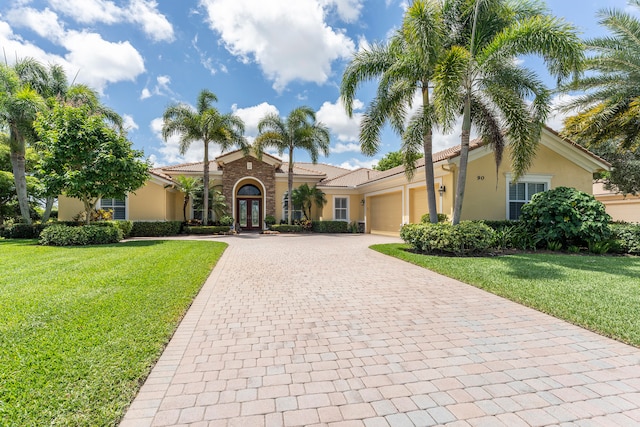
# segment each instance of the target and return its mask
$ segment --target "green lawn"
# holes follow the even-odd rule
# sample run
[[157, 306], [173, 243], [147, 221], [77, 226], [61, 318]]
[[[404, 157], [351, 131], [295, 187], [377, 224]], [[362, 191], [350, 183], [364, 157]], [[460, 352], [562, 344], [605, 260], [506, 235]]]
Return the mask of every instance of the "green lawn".
[[0, 407], [0, 426], [111, 426], [117, 424], [206, 278], [226, 247], [224, 243], [193, 241], [142, 241], [103, 246], [66, 248], [37, 246], [33, 241], [0, 241]]
[[408, 251], [408, 246], [401, 244], [372, 245], [373, 250], [401, 259], [472, 285], [613, 338], [640, 347], [640, 257], [621, 257], [531, 253], [494, 257], [461, 258], [420, 255]]

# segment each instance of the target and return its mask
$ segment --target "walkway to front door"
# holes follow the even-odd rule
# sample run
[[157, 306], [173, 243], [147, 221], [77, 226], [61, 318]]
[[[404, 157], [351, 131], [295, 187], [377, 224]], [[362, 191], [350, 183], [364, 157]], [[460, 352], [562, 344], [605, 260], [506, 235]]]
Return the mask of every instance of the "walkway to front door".
[[640, 425], [640, 350], [609, 339], [467, 285], [368, 249], [368, 245], [398, 240], [373, 235], [269, 235], [243, 234], [222, 238], [230, 244], [194, 302], [122, 422], [121, 427], [181, 425], [214, 426], [420, 426], [451, 423], [457, 426]]

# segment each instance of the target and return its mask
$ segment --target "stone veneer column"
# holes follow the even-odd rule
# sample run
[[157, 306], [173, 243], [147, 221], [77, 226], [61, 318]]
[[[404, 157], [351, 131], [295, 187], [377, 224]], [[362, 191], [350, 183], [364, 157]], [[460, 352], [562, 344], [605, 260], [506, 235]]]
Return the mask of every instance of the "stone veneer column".
[[[223, 187], [223, 194], [229, 207], [229, 214], [233, 213], [233, 208], [230, 203], [233, 203], [233, 191], [234, 187], [237, 182], [246, 178], [254, 178], [262, 182], [265, 186], [263, 196], [266, 202], [266, 211], [264, 215], [270, 215], [275, 216], [276, 211], [275, 190], [275, 167], [259, 160], [253, 156], [248, 156], [241, 159], [223, 165], [222, 169], [223, 171], [222, 179]], [[251, 169], [248, 169], [248, 163], [251, 163]]]

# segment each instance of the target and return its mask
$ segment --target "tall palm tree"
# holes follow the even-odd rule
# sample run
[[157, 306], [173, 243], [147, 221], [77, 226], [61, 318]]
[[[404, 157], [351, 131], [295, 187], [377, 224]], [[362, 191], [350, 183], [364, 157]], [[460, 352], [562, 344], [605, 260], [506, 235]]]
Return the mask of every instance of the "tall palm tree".
[[276, 114], [272, 113], [265, 115], [259, 122], [258, 126], [259, 134], [254, 142], [254, 149], [260, 159], [266, 147], [275, 147], [282, 156], [284, 151], [288, 151], [289, 160], [288, 165], [288, 187], [287, 200], [288, 224], [292, 224], [292, 217], [293, 205], [292, 201], [293, 183], [294, 152], [295, 148], [307, 150], [313, 163], [317, 163], [319, 154], [329, 155], [330, 135], [326, 126], [320, 122], [316, 122], [315, 112], [305, 105], [292, 110], [284, 120]]
[[[432, 129], [437, 123], [434, 107], [430, 97], [430, 85], [434, 76], [436, 65], [441, 57], [444, 45], [444, 31], [441, 0], [416, 0], [410, 5], [404, 16], [402, 26], [387, 44], [377, 44], [356, 53], [344, 72], [341, 87], [341, 93], [348, 115], [353, 116], [353, 104], [356, 90], [363, 81], [379, 78], [377, 94], [365, 112], [360, 129], [361, 148], [364, 154], [373, 155], [377, 153], [380, 146], [380, 133], [387, 120], [393, 129], [402, 137], [402, 151], [406, 174], [409, 179], [413, 177], [417, 160], [421, 151], [425, 159], [425, 171], [426, 193], [430, 222], [437, 223], [434, 169], [431, 159], [433, 150]], [[416, 91], [421, 94], [421, 106], [409, 119], [408, 125], [405, 129], [408, 114], [413, 104]]]
[[[568, 85], [564, 89], [587, 92], [564, 106], [565, 111], [580, 111], [566, 120], [563, 134], [589, 147], [597, 146], [614, 140], [622, 150], [636, 151], [640, 146], [640, 19], [633, 15], [624, 11], [603, 9], [598, 12], [599, 22], [609, 30], [611, 36], [592, 39], [585, 41], [586, 48], [593, 53], [585, 62], [585, 70], [590, 73]], [[629, 5], [640, 11], [640, 0], [629, 0]]]
[[322, 208], [327, 203], [326, 194], [315, 185], [311, 188], [306, 182], [299, 187], [293, 190], [292, 198], [294, 206], [301, 206], [305, 219], [311, 220], [311, 213], [312, 205], [315, 204], [318, 208]]
[[31, 224], [27, 190], [25, 158], [27, 143], [35, 141], [35, 137], [32, 125], [38, 111], [43, 111], [47, 107], [44, 99], [34, 87], [39, 87], [37, 83], [42, 75], [46, 76], [46, 70], [42, 65], [31, 59], [25, 59], [11, 66], [0, 64], [0, 122], [9, 129], [10, 156], [15, 182], [15, 186], [21, 215], [26, 224]]
[[187, 222], [186, 209], [188, 205], [190, 200], [193, 199], [198, 192], [201, 191], [201, 180], [198, 178], [180, 175], [172, 179], [174, 180], [174, 184], [170, 186], [183, 193], [183, 212], [184, 222]]
[[247, 153], [249, 147], [244, 135], [244, 122], [238, 117], [231, 114], [222, 114], [211, 104], [217, 101], [216, 95], [207, 89], [203, 89], [198, 96], [196, 109], [186, 104], [180, 103], [169, 105], [163, 115], [162, 136], [166, 140], [173, 135], [180, 135], [180, 154], [185, 154], [192, 142], [200, 141], [204, 144], [203, 199], [203, 224], [207, 225], [208, 221], [209, 203], [209, 148], [210, 143], [217, 143], [223, 152], [234, 146], [238, 145]]
[[549, 73], [561, 81], [578, 72], [583, 58], [583, 48], [573, 26], [549, 14], [543, 3], [537, 0], [523, 0], [516, 2], [505, 0], [445, 0], [443, 8], [450, 44], [436, 71], [434, 93], [439, 114], [447, 129], [451, 129], [453, 114], [462, 110], [461, 151], [452, 223], [456, 224], [460, 221], [467, 174], [470, 132], [473, 126], [477, 129], [484, 143], [493, 147], [498, 168], [507, 139], [511, 142], [513, 171], [516, 179], [526, 171], [533, 161], [543, 125], [549, 113], [550, 92], [535, 72], [523, 66], [516, 58], [521, 55], [537, 55], [543, 58]]

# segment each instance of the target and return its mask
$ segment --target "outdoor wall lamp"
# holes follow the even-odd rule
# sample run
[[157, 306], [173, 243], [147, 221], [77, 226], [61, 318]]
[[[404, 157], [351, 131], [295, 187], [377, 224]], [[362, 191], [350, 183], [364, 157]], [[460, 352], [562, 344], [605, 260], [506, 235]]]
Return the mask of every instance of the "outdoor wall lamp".
[[441, 197], [445, 193], [446, 189], [447, 188], [443, 185], [441, 185], [438, 190], [438, 191]]
[[362, 207], [363, 206], [365, 205], [365, 199], [363, 198], [360, 203]]

